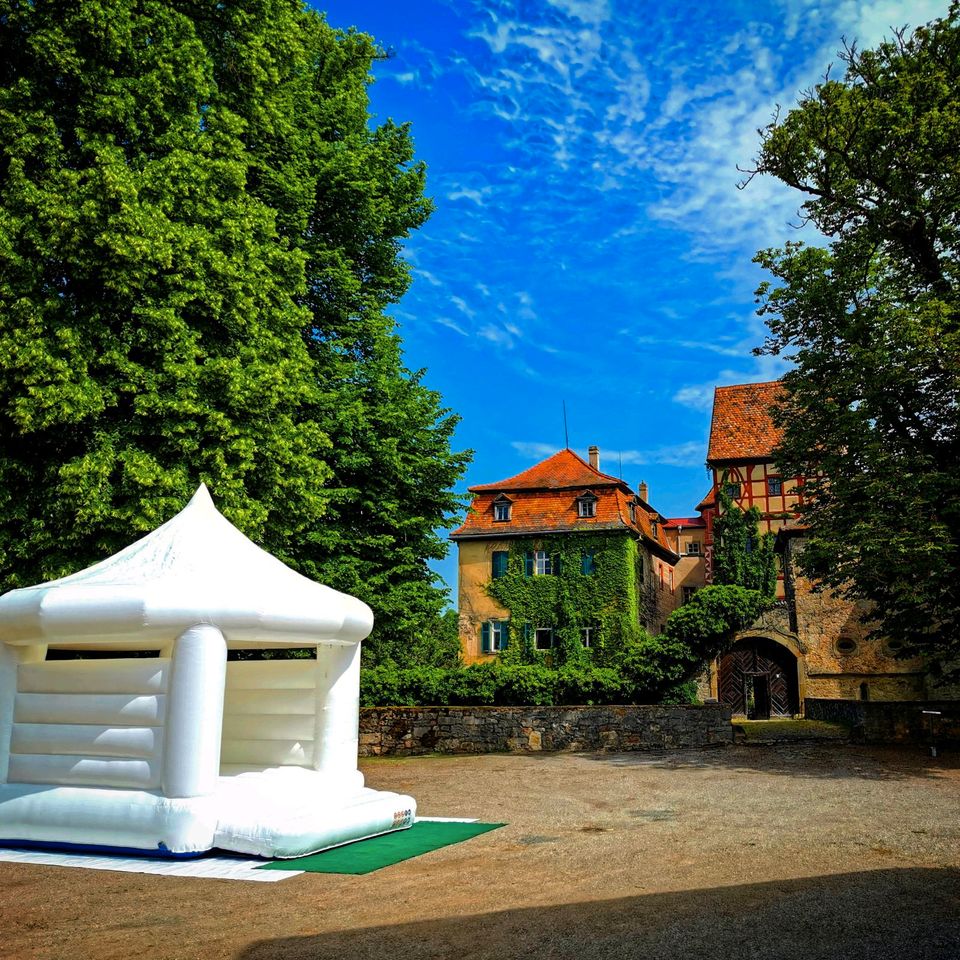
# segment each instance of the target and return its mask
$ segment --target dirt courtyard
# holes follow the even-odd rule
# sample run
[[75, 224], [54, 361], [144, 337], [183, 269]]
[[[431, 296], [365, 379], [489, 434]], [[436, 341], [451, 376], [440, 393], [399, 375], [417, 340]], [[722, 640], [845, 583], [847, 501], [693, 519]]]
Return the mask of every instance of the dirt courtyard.
[[592, 958], [892, 958], [960, 958], [960, 758], [955, 753], [933, 760], [917, 750], [795, 745], [662, 754], [510, 755], [363, 761], [368, 785], [413, 793], [424, 816], [472, 817], [509, 823], [504, 828], [363, 877], [305, 874], [272, 884], [189, 879], [0, 863], [0, 956], [15, 958], [235, 958], [239, 960], [318, 958]]

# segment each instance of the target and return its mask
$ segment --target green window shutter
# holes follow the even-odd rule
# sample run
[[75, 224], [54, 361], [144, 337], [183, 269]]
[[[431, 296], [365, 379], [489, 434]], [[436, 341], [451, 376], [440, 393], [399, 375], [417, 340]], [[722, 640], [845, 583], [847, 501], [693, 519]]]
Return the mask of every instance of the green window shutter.
[[524, 556], [524, 572], [525, 576], [529, 577], [533, 576], [534, 570], [534, 555], [532, 551], [527, 551]]
[[509, 642], [510, 624], [509, 620], [501, 621], [501, 650], [506, 650]]
[[481, 632], [481, 651], [484, 653], [491, 653], [490, 625], [489, 620], [482, 623]]
[[531, 627], [529, 623], [525, 623], [523, 626], [523, 645], [525, 651], [529, 651], [531, 643]]
[[553, 557], [553, 574], [557, 576], [561, 575], [561, 556], [562, 555], [558, 554]]
[[584, 575], [592, 575], [594, 572], [594, 550], [587, 550], [582, 555], [581, 573]]
[[507, 574], [508, 558], [509, 555], [507, 551], [494, 551], [492, 557], [492, 576], [494, 580]]

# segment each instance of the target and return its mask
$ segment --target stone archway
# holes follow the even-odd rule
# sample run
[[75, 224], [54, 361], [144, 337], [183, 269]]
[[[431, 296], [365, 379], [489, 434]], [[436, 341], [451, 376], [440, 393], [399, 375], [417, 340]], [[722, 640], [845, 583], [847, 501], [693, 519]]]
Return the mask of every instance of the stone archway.
[[798, 661], [796, 655], [785, 646], [767, 637], [750, 637], [738, 640], [720, 660], [718, 683], [719, 702], [731, 708], [734, 716], [745, 716], [751, 719], [768, 719], [772, 717], [790, 717], [800, 713]]

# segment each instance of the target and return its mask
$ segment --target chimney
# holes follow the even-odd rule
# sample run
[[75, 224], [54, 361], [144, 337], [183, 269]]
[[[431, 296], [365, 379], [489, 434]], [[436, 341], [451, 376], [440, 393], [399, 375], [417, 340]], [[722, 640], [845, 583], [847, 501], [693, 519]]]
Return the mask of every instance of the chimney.
[[599, 472], [600, 467], [599, 464], [599, 447], [595, 445], [591, 445], [588, 450], [589, 463], [591, 467]]
[[640, 482], [638, 489], [639, 496], [645, 503], [649, 504], [649, 499], [648, 486], [646, 482]]

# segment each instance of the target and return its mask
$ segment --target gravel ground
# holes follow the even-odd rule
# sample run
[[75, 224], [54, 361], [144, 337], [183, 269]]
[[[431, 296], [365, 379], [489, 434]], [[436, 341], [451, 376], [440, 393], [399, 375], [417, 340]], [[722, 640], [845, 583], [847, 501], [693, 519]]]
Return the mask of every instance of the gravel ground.
[[597, 958], [825, 958], [960, 959], [960, 757], [952, 753], [933, 761], [920, 751], [825, 745], [790, 745], [662, 754], [506, 755], [363, 761], [368, 784], [416, 795], [422, 815], [475, 817], [508, 822], [508, 827], [363, 877], [306, 874], [273, 884], [196, 880], [0, 863], [0, 956], [20, 958], [236, 958], [240, 960], [315, 958]]

